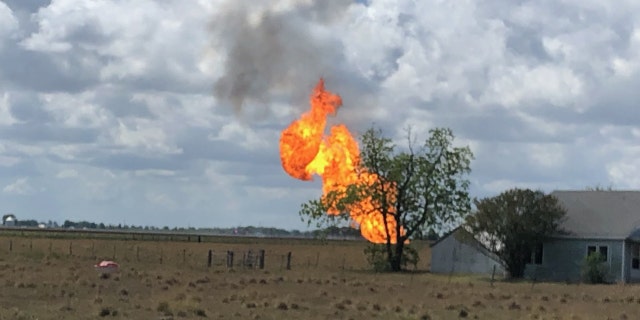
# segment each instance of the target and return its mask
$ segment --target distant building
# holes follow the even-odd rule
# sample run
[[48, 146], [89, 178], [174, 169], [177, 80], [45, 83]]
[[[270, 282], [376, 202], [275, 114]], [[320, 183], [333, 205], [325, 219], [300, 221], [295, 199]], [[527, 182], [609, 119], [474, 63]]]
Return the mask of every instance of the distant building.
[[[560, 228], [565, 232], [552, 235], [533, 251], [526, 265], [524, 274], [525, 278], [547, 281], [556, 281], [577, 282], [581, 280], [585, 259], [591, 254], [597, 252], [603, 257], [603, 266], [606, 271], [606, 282], [640, 283], [640, 217], [637, 212], [640, 205], [640, 191], [555, 191], [551, 193], [567, 211], [565, 219], [560, 223]], [[493, 272], [493, 266], [502, 271], [499, 259], [480, 242], [462, 227], [458, 227], [451, 233], [445, 236], [431, 246], [431, 273], [464, 273], [487, 274]]]
[[11, 227], [16, 226], [17, 219], [16, 219], [15, 215], [11, 214], [7, 214], [3, 216], [3, 226], [7, 227]]

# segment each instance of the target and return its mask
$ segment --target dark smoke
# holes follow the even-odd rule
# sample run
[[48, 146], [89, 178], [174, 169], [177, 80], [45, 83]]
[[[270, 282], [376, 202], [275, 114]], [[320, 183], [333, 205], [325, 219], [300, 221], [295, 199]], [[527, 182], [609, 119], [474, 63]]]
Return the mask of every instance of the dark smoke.
[[[329, 82], [333, 79], [344, 79], [345, 70], [342, 45], [336, 40], [339, 36], [328, 34], [326, 27], [342, 19], [345, 11], [353, 1], [340, 0], [288, 1], [291, 5], [286, 10], [274, 9], [276, 1], [271, 1], [271, 7], [253, 8], [260, 2], [229, 0], [221, 7], [211, 24], [215, 52], [224, 56], [221, 76], [214, 85], [214, 93], [219, 102], [233, 106], [237, 114], [241, 115], [248, 104], [265, 106], [263, 110], [268, 113], [270, 103], [279, 99], [287, 103], [299, 104], [303, 108], [308, 108], [306, 101], [309, 93], [320, 77], [325, 77]], [[335, 88], [338, 81], [328, 84], [328, 88]]]

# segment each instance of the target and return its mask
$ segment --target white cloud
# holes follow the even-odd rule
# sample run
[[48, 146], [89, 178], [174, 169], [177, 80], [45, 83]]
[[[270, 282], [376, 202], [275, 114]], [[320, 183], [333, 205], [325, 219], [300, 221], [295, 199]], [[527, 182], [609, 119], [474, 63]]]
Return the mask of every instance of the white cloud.
[[18, 30], [19, 24], [11, 9], [3, 2], [0, 2], [0, 48], [2, 48], [3, 40], [12, 37], [17, 30]]
[[578, 77], [568, 68], [548, 65], [541, 65], [530, 69], [525, 66], [516, 66], [503, 70], [496, 70], [495, 78], [490, 79], [491, 86], [488, 89], [487, 95], [482, 98], [483, 104], [499, 104], [509, 108], [532, 107], [532, 102], [542, 103], [547, 102], [557, 106], [571, 106], [575, 98], [583, 93], [583, 85], [581, 79]]
[[111, 137], [116, 146], [120, 146], [132, 149], [139, 149], [143, 151], [159, 154], [177, 154], [182, 152], [179, 148], [171, 144], [170, 139], [163, 130], [157, 123], [143, 119], [137, 119], [128, 122], [126, 125], [124, 121], [119, 121], [117, 128], [112, 130]]
[[145, 169], [143, 170], [137, 170], [134, 172], [136, 176], [144, 177], [145, 176], [169, 177], [177, 175], [174, 171], [157, 169]]
[[55, 176], [58, 178], [63, 179], [74, 178], [78, 177], [78, 172], [74, 169], [66, 169], [61, 171]]
[[616, 188], [629, 189], [640, 189], [640, 160], [637, 158], [633, 159], [628, 159], [625, 161], [616, 161], [607, 165], [607, 170], [611, 181]]
[[93, 92], [84, 92], [79, 94], [59, 93], [49, 93], [40, 95], [40, 101], [44, 104], [43, 109], [49, 112], [53, 115], [58, 123], [66, 127], [79, 128], [101, 128], [110, 123], [110, 116], [104, 108], [95, 104], [93, 101], [95, 98]]
[[210, 135], [208, 139], [213, 140], [231, 141], [234, 144], [250, 150], [263, 150], [268, 148], [274, 146], [277, 141], [279, 141], [279, 133], [274, 133], [267, 135], [263, 132], [258, 132], [252, 129], [248, 125], [244, 125], [236, 121], [233, 121], [223, 125], [217, 135]]
[[154, 206], [167, 207], [175, 207], [176, 205], [175, 201], [172, 200], [168, 195], [163, 193], [147, 192], [145, 195], [145, 199], [149, 202]]
[[28, 195], [34, 193], [35, 189], [31, 186], [27, 177], [19, 178], [12, 183], [7, 185], [3, 188], [3, 192], [7, 194], [20, 195]]
[[7, 92], [3, 92], [0, 96], [0, 125], [9, 125], [13, 124], [17, 122], [13, 116], [11, 115], [10, 108], [11, 104], [10, 98], [10, 94]]

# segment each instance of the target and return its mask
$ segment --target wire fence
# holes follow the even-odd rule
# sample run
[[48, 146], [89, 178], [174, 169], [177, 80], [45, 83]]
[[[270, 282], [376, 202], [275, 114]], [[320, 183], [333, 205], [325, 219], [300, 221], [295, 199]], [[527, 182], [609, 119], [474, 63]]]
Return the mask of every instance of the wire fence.
[[202, 243], [136, 241], [128, 240], [38, 238], [18, 237], [0, 237], [0, 259], [27, 259], [37, 261], [54, 259], [91, 261], [112, 260], [124, 265], [144, 265], [148, 267], [177, 266], [183, 268], [202, 268], [214, 270], [235, 269], [256, 270], [329, 269], [337, 270], [358, 269], [368, 268], [363, 250], [368, 243], [349, 241], [328, 244], [310, 245], [305, 243], [297, 244], [293, 241], [284, 244], [272, 243], [263, 244], [257, 243]]

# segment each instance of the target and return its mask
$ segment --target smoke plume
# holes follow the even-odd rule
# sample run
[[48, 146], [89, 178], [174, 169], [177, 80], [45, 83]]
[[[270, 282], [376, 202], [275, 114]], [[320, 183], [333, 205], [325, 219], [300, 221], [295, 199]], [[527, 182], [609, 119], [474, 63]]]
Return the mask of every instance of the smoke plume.
[[339, 78], [343, 62], [341, 44], [334, 35], [329, 34], [328, 27], [340, 20], [351, 2], [343, 0], [286, 0], [270, 1], [265, 6], [262, 2], [229, 0], [224, 2], [217, 14], [212, 18], [211, 29], [215, 53], [223, 56], [222, 74], [214, 86], [214, 94], [219, 101], [232, 106], [237, 114], [242, 115], [247, 103], [267, 106], [275, 99], [283, 97], [291, 103], [300, 103], [301, 107], [306, 107], [308, 90], [321, 76], [329, 78]]

